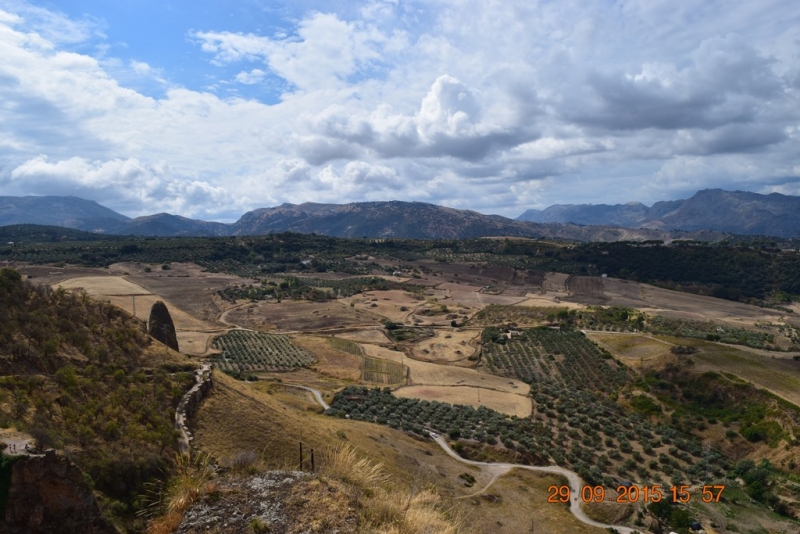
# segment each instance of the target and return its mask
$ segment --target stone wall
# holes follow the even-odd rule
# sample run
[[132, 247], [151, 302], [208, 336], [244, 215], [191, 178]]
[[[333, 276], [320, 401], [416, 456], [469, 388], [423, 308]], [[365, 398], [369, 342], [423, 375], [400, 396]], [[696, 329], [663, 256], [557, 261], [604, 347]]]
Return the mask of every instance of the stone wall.
[[188, 419], [194, 415], [200, 403], [205, 397], [212, 386], [211, 372], [211, 368], [209, 364], [203, 364], [201, 368], [195, 371], [195, 384], [183, 397], [176, 410], [175, 419], [175, 428], [180, 432], [179, 445], [182, 452], [186, 453], [190, 450], [193, 437], [187, 425]]

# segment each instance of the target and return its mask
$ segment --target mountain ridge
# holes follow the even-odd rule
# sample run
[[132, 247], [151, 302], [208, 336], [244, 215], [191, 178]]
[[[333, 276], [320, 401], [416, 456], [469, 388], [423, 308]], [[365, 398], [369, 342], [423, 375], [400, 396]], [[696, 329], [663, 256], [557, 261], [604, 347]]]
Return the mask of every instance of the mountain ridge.
[[97, 203], [76, 197], [0, 197], [0, 226], [19, 224], [39, 224], [113, 235], [221, 237], [271, 234], [288, 231], [351, 238], [457, 239], [494, 236], [595, 241], [695, 239], [709, 241], [724, 239], [729, 233], [783, 237], [800, 237], [800, 198], [777, 194], [766, 195], [718, 190], [703, 190], [686, 200], [660, 201], [649, 207], [637, 202], [615, 205], [556, 205], [543, 210], [529, 210], [516, 219], [419, 202], [391, 201], [356, 202], [344, 204], [313, 203], [289, 204], [251, 210], [232, 223], [205, 221], [165, 213], [129, 218]]
[[540, 210], [527, 210], [515, 220], [543, 223], [616, 226], [633, 229], [640, 228], [669, 231], [693, 231], [703, 229], [727, 232], [744, 235], [769, 235], [783, 238], [800, 237], [800, 197], [771, 193], [767, 195], [742, 191], [728, 191], [720, 189], [705, 189], [685, 200], [659, 201], [648, 207], [640, 203], [614, 204], [559, 204]]

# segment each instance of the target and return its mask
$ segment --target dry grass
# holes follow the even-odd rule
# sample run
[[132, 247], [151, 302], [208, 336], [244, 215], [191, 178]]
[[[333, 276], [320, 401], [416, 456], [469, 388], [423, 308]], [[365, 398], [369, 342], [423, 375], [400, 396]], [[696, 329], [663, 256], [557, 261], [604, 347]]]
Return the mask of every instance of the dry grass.
[[348, 299], [343, 299], [343, 303], [348, 304], [353, 303], [355, 309], [368, 311], [368, 312], [382, 316], [392, 321], [402, 323], [409, 317], [412, 312], [421, 302], [405, 291], [399, 290], [391, 290], [387, 291], [372, 291], [363, 293], [352, 297]]
[[294, 344], [310, 352], [318, 361], [312, 367], [321, 374], [341, 380], [357, 382], [361, 374], [361, 359], [354, 355], [332, 348], [328, 339], [314, 336], [295, 336], [292, 340]]
[[456, 503], [465, 523], [469, 524], [476, 532], [499, 534], [607, 534], [607, 530], [586, 525], [578, 521], [563, 504], [547, 504], [548, 490], [549, 485], [559, 485], [564, 483], [557, 477], [520, 470], [514, 470], [498, 479], [486, 492], [496, 498], [495, 502], [477, 496], [467, 499], [459, 499]]
[[402, 363], [410, 369], [410, 385], [461, 386], [467, 386], [484, 388], [527, 396], [530, 390], [530, 386], [516, 379], [505, 378], [471, 369], [419, 361], [407, 357], [401, 352], [371, 345], [363, 345], [366, 355], [371, 357], [387, 359]]
[[102, 300], [106, 300], [132, 314], [135, 306], [135, 316], [144, 321], [148, 320], [151, 308], [156, 301], [161, 300], [166, 303], [176, 328], [179, 346], [182, 352], [190, 354], [206, 354], [210, 338], [223, 331], [210, 323], [197, 319], [163, 297], [153, 293], [147, 289], [120, 276], [86, 276], [65, 280], [53, 285], [69, 289], [83, 289], [90, 295]]
[[168, 482], [166, 488], [158, 497], [148, 511], [157, 510], [161, 514], [148, 525], [147, 534], [168, 534], [173, 532], [177, 529], [190, 506], [205, 496], [213, 493], [218, 489], [214, 479], [216, 471], [210, 455], [201, 452], [189, 455], [185, 454], [176, 455], [174, 466], [176, 473]]
[[639, 334], [604, 334], [590, 333], [586, 336], [607, 350], [615, 356], [622, 359], [629, 366], [637, 368], [647, 361], [662, 358], [670, 354], [671, 344]]
[[432, 488], [405, 490], [392, 485], [382, 465], [360, 456], [355, 449], [347, 445], [340, 445], [332, 448], [324, 455], [323, 475], [343, 482], [357, 489], [360, 495], [361, 515], [360, 532], [398, 534], [424, 533], [453, 534], [465, 531], [457, 518], [451, 520], [442, 508], [442, 500]]
[[788, 355], [779, 353], [767, 356], [740, 349], [727, 345], [692, 339], [658, 336], [666, 341], [676, 344], [695, 346], [701, 350], [693, 356], [697, 363], [696, 367], [698, 371], [714, 371], [731, 373], [796, 405], [800, 406], [800, 361], [795, 361]]
[[358, 325], [380, 325], [381, 317], [363, 309], [349, 307], [342, 301], [337, 300], [324, 302], [290, 301], [285, 300], [279, 303], [262, 301], [237, 308], [227, 313], [226, 317], [228, 322], [250, 328], [264, 330], [277, 330], [293, 332], [322, 330], [347, 327]]
[[476, 348], [470, 344], [479, 335], [479, 331], [469, 330], [444, 329], [436, 331], [434, 337], [425, 339], [411, 346], [412, 353], [416, 359], [433, 362], [453, 362], [465, 360], [476, 352]]

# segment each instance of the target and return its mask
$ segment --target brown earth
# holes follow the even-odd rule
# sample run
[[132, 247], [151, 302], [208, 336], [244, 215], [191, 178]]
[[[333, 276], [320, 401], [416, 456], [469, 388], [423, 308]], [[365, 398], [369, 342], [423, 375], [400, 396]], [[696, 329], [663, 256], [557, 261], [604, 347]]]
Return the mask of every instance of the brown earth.
[[529, 417], [531, 413], [531, 402], [530, 397], [485, 388], [460, 385], [456, 386], [419, 385], [402, 387], [394, 391], [395, 396], [406, 398], [414, 398], [423, 400], [444, 402], [454, 404], [469, 405], [477, 408], [484, 406], [496, 411], [521, 418]]
[[478, 351], [472, 343], [480, 336], [480, 331], [470, 330], [464, 330], [453, 328], [437, 329], [433, 338], [428, 338], [409, 346], [414, 359], [436, 363], [450, 363], [464, 361]]
[[342, 302], [333, 300], [319, 303], [304, 301], [260, 302], [246, 303], [226, 313], [225, 318], [227, 322], [262, 331], [288, 331], [293, 332], [330, 330], [351, 328], [355, 326], [381, 325], [381, 317], [365, 310], [350, 307]]
[[358, 382], [361, 375], [362, 358], [331, 348], [328, 340], [322, 337], [297, 335], [293, 337], [292, 342], [296, 345], [308, 351], [316, 358], [317, 362], [313, 364], [312, 369], [324, 375], [348, 382]]
[[342, 300], [343, 303], [349, 305], [352, 303], [357, 310], [364, 310], [372, 314], [378, 315], [395, 322], [402, 323], [411, 315], [414, 309], [424, 303], [405, 291], [399, 290], [391, 290], [389, 291], [371, 291]]

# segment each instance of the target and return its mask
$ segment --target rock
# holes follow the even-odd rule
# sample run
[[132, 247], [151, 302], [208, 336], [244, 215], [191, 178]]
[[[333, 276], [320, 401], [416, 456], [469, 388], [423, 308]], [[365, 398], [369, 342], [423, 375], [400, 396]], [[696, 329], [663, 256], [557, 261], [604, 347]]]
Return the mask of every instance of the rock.
[[103, 517], [92, 490], [85, 481], [82, 471], [73, 463], [53, 450], [48, 450], [44, 456], [20, 457], [13, 465], [4, 522], [0, 522], [0, 532], [11, 534], [119, 534], [116, 528]]
[[148, 332], [150, 336], [174, 350], [179, 352], [179, 348], [174, 324], [170, 314], [165, 304], [161, 301], [157, 301], [152, 305], [148, 323]]

